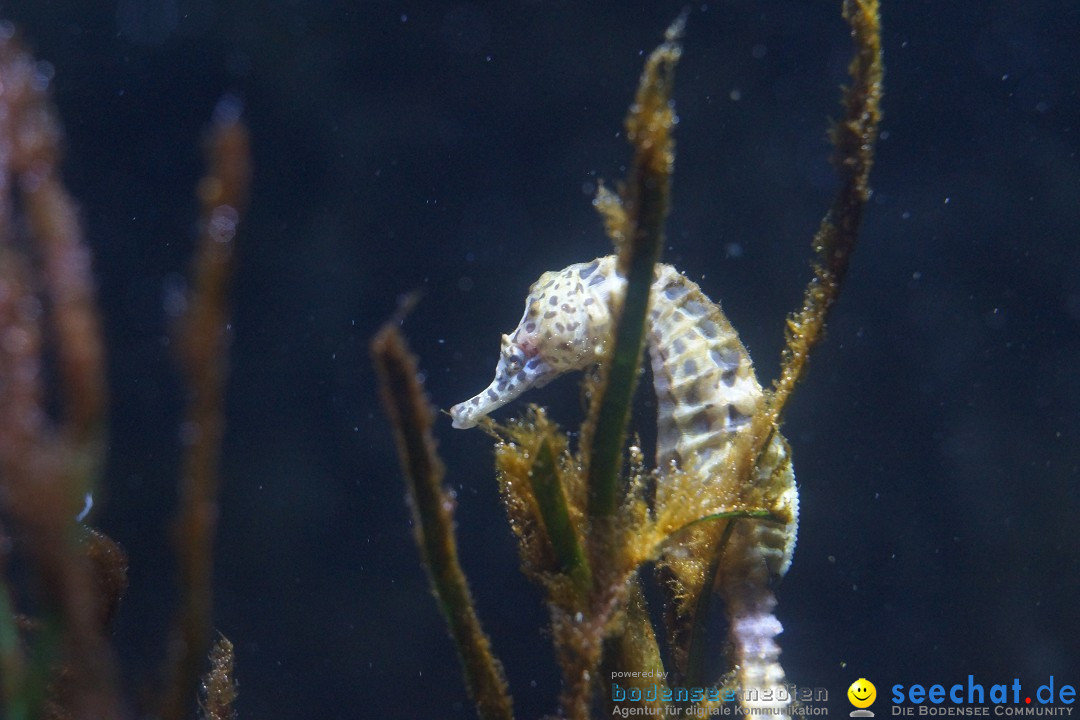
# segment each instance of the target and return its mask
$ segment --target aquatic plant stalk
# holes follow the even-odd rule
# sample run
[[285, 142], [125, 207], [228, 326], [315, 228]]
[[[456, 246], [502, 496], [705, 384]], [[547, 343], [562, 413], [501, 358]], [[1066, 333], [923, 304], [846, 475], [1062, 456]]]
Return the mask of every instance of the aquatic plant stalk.
[[579, 592], [584, 594], [587, 590], [591, 575], [587, 559], [571, 520], [564, 490], [558, 474], [555, 455], [549, 437], [541, 440], [530, 475], [530, 483], [536, 503], [543, 521], [545, 530], [559, 566], [559, 572], [571, 578]]
[[[41, 605], [22, 694], [30, 716], [40, 712], [41, 688], [63, 653], [66, 711], [78, 717], [117, 717], [123, 714], [116, 687], [116, 668], [112, 652], [102, 631], [100, 604], [91, 564], [80, 545], [80, 529], [75, 519], [98, 477], [104, 445], [106, 384], [100, 326], [90, 266], [90, 252], [83, 240], [74, 204], [60, 181], [61, 131], [47, 95], [48, 81], [8, 26], [0, 34], [0, 267], [5, 292], [0, 300], [0, 323], [6, 340], [0, 346], [0, 501], [29, 555], [29, 567], [39, 583]], [[52, 418], [44, 401], [44, 335], [59, 377], [57, 420]], [[25, 252], [13, 211], [21, 208], [31, 252]], [[39, 262], [35, 268], [27, 257], [31, 255]]]
[[234, 646], [224, 635], [220, 635], [211, 650], [210, 657], [211, 668], [203, 678], [201, 686], [200, 720], [235, 720], [236, 714], [233, 706], [237, 696], [237, 687], [234, 675]]
[[489, 639], [480, 625], [464, 573], [458, 561], [457, 547], [453, 531], [453, 498], [443, 487], [444, 467], [436, 452], [431, 430], [433, 412], [419, 381], [416, 361], [396, 326], [397, 320], [391, 320], [372, 339], [371, 352], [379, 378], [381, 399], [394, 431], [401, 465], [404, 471], [410, 507], [413, 515], [415, 539], [420, 550], [434, 592], [458, 650], [470, 695], [482, 720], [510, 720], [513, 716], [511, 700], [501, 664], [492, 653]]
[[180, 720], [188, 715], [210, 642], [212, 605], [213, 545], [218, 513], [220, 447], [224, 429], [224, 400], [230, 332], [229, 290], [233, 263], [234, 241], [240, 218], [247, 205], [251, 171], [248, 131], [241, 120], [239, 103], [228, 97], [216, 107], [208, 144], [208, 172], [199, 185], [202, 214], [192, 282], [194, 287], [180, 333], [181, 359], [190, 395], [185, 422], [186, 453], [180, 487], [180, 505], [174, 531], [180, 574], [181, 603], [170, 641], [168, 682], [161, 709], [164, 720]]

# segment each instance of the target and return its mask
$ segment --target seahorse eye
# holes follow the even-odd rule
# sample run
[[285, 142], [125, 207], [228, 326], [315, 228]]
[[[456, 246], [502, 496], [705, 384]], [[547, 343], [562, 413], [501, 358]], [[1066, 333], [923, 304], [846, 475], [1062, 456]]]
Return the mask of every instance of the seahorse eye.
[[521, 371], [525, 361], [525, 357], [523, 351], [518, 347], [514, 345], [509, 345], [504, 349], [503, 356], [506, 370], [509, 375], [514, 375]]

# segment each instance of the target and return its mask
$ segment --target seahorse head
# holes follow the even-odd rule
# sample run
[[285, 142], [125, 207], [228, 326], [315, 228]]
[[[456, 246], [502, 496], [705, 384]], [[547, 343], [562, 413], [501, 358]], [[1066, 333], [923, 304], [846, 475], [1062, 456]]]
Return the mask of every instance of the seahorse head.
[[604, 352], [611, 328], [610, 302], [612, 293], [622, 293], [626, 283], [615, 271], [615, 257], [609, 256], [592, 262], [572, 265], [560, 271], [547, 272], [531, 286], [524, 314], [516, 329], [511, 334], [504, 334], [494, 379], [486, 389], [471, 399], [454, 406], [450, 411], [455, 428], [470, 428], [477, 424], [478, 419], [505, 405], [530, 388], [541, 387], [562, 373], [583, 369], [598, 361]]

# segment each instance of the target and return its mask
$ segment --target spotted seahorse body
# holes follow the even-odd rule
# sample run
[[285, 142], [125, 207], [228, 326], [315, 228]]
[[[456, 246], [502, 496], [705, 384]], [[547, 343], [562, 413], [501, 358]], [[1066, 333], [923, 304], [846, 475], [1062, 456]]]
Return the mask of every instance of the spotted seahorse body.
[[[763, 398], [748, 354], [721, 310], [704, 295], [698, 286], [669, 265], [658, 265], [652, 289], [648, 329], [648, 344], [658, 405], [657, 466], [664, 471], [675, 465], [709, 482], [730, 482], [735, 440], [750, 422]], [[454, 427], [465, 429], [530, 388], [542, 386], [561, 373], [587, 368], [602, 359], [612, 329], [611, 302], [620, 303], [627, 282], [617, 273], [615, 255], [544, 274], [531, 288], [523, 317], [513, 333], [504, 335], [494, 380], [486, 390], [451, 409]], [[786, 524], [762, 521], [737, 523], [725, 548], [717, 585], [725, 603], [744, 706], [773, 708], [772, 713], [785, 714], [788, 704], [775, 636], [783, 630], [773, 614], [775, 600], [769, 585], [785, 573], [790, 563], [797, 530], [797, 493], [785, 441], [776, 433], [759, 463], [753, 482], [767, 484], [793, 520]]]

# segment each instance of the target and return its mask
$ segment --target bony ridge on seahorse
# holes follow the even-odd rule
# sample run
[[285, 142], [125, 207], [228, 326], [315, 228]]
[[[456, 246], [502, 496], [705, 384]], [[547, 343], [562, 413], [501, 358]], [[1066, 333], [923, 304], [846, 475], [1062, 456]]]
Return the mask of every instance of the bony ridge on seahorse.
[[[732, 455], [738, 434], [747, 428], [763, 397], [747, 352], [721, 310], [694, 283], [669, 265], [659, 264], [652, 288], [647, 338], [658, 405], [657, 466], [662, 472], [675, 465], [711, 482], [731, 482]], [[530, 289], [523, 317], [514, 332], [503, 336], [495, 377], [487, 389], [450, 410], [455, 428], [472, 428], [478, 420], [534, 387], [541, 387], [562, 373], [587, 368], [602, 360], [612, 331], [612, 301], [620, 302], [627, 283], [616, 271], [616, 257], [612, 255], [543, 274]], [[776, 602], [770, 586], [788, 570], [797, 534], [798, 498], [786, 442], [775, 432], [750, 481], [765, 486], [792, 520], [788, 523], [758, 521], [737, 523], [723, 551], [716, 586], [724, 600], [743, 705], [785, 715], [790, 704], [775, 638], [783, 629], [773, 613]]]

